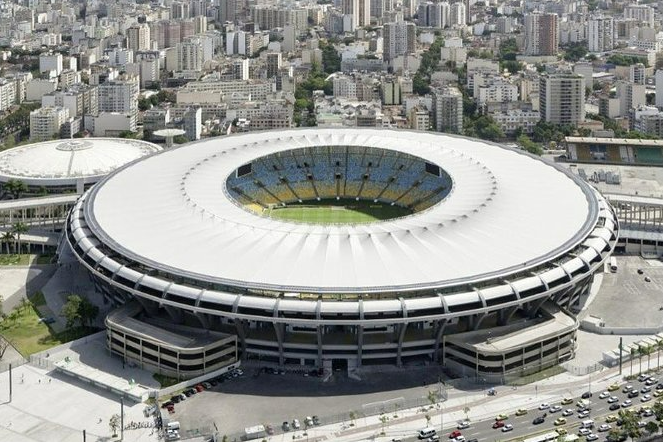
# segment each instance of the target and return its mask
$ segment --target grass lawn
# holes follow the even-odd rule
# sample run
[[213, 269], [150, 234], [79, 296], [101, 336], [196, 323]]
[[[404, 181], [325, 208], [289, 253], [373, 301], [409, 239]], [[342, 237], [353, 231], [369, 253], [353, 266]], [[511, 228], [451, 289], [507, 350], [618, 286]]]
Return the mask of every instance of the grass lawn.
[[22, 265], [22, 266], [34, 264], [50, 264], [53, 258], [53, 255], [38, 255], [24, 254], [20, 255], [14, 254], [0, 254], [0, 266], [7, 266]]
[[346, 224], [363, 223], [394, 218], [409, 215], [411, 211], [402, 207], [368, 201], [344, 200], [323, 200], [319, 201], [308, 201], [302, 204], [290, 204], [285, 207], [278, 207], [267, 211], [268, 216], [276, 219], [317, 224]]
[[82, 337], [97, 332], [97, 329], [86, 327], [77, 327], [57, 333], [50, 329], [48, 325], [43, 323], [39, 322], [39, 315], [34, 307], [30, 307], [16, 310], [18, 313], [14, 319], [10, 319], [12, 315], [0, 323], [0, 334], [16, 347], [21, 354], [26, 357], [30, 355]]
[[156, 381], [160, 383], [161, 387], [162, 388], [166, 388], [176, 384], [180, 382], [178, 379], [166, 376], [158, 373], [153, 373], [153, 377]]

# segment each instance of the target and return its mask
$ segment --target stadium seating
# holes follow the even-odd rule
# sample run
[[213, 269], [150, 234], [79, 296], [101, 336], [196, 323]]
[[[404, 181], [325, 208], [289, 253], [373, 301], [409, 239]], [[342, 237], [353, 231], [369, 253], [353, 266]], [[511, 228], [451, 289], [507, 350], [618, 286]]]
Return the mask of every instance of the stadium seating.
[[303, 200], [346, 198], [372, 200], [379, 200], [386, 203], [393, 203], [416, 210], [424, 210], [444, 198], [451, 188], [451, 179], [445, 172], [438, 176], [428, 173], [424, 159], [394, 151], [357, 146], [332, 146], [315, 149], [303, 148], [274, 154], [255, 161], [249, 173], [239, 177], [234, 172], [226, 181], [226, 188], [240, 203], [251, 207], [254, 212], [261, 212], [261, 208], [276, 204], [286, 204]]

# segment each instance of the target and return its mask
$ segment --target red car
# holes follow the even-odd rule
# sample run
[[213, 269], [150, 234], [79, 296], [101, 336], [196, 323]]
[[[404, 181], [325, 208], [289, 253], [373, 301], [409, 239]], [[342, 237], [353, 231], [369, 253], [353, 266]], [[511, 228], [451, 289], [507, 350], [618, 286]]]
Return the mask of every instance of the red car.
[[505, 421], [499, 420], [495, 422], [492, 427], [493, 428], [495, 429], [504, 427], [505, 423], [503, 422]]
[[461, 436], [461, 432], [457, 430], [453, 430], [449, 435], [449, 437], [450, 439], [455, 438], [459, 436]]
[[200, 384], [199, 384], [194, 387], [197, 391], [197, 392], [201, 392], [204, 391], [204, 387]]

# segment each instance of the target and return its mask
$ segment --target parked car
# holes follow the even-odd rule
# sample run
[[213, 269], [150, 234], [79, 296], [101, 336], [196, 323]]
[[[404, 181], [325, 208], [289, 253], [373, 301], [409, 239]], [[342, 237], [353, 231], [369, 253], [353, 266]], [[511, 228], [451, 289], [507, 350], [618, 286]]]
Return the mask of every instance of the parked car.
[[583, 399], [588, 399], [592, 397], [592, 393], [588, 391], [589, 392], [584, 392], [581, 397]]
[[462, 430], [470, 427], [470, 422], [468, 421], [460, 421], [457, 426], [457, 429]]
[[548, 403], [544, 403], [540, 404], [538, 408], [540, 409], [538, 410], [546, 410], [551, 407], [550, 406]]
[[607, 391], [602, 392], [599, 396], [599, 399], [604, 399], [610, 397], [610, 393]]
[[521, 416], [527, 414], [527, 409], [523, 408], [519, 408], [515, 413], [516, 416]]
[[609, 408], [610, 411], [615, 411], [620, 409], [621, 407], [621, 405], [617, 403], [614, 403], [610, 405]]
[[532, 423], [535, 425], [543, 424], [545, 422], [545, 418], [541, 416], [535, 418]]
[[573, 409], [567, 409], [562, 412], [562, 416], [566, 416], [565, 417], [573, 415], [574, 411]]
[[550, 413], [554, 413], [558, 412], [562, 410], [562, 407], [559, 405], [554, 405], [550, 407], [549, 411]]
[[503, 426], [505, 425], [504, 421], [500, 420], [496, 420], [492, 427], [494, 429], [505, 427]]
[[554, 425], [557, 426], [561, 425], [565, 425], [567, 421], [566, 420], [564, 417], [559, 417], [561, 418], [557, 418], [554, 422]]
[[603, 424], [599, 426], [598, 431], [601, 432], [605, 432], [611, 430], [611, 425], [607, 424]]
[[449, 434], [449, 438], [452, 439], [457, 437], [461, 435], [461, 432], [457, 430], [454, 430]]
[[619, 398], [616, 396], [610, 396], [612, 397], [608, 398], [607, 402], [610, 403], [614, 403], [619, 401]]
[[301, 428], [301, 425], [299, 420], [297, 419], [293, 419], [292, 424], [293, 429], [297, 430]]
[[591, 442], [599, 439], [599, 436], [593, 433], [589, 433], [585, 438], [586, 441]]
[[282, 424], [282, 428], [284, 432], [286, 432], [290, 431], [290, 426], [289, 422], [285, 421]]

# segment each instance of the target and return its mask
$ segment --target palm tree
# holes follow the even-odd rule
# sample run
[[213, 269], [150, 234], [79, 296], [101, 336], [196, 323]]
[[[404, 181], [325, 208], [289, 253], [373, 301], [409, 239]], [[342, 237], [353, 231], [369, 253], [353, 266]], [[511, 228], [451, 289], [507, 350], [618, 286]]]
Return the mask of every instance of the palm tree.
[[633, 360], [638, 350], [633, 347], [631, 347], [630, 350], [630, 361], [631, 365], [630, 372], [631, 378], [633, 375]]
[[647, 346], [642, 346], [641, 350], [640, 350], [642, 355], [646, 355], [648, 359], [647, 358], [648, 366], [648, 370], [650, 370], [650, 356], [652, 352], [653, 351], [652, 346], [646, 345]]
[[20, 222], [16, 222], [12, 227], [12, 233], [16, 235], [16, 237], [18, 245], [18, 252], [19, 258], [21, 255], [21, 235], [28, 232], [28, 226], [24, 223]]
[[663, 351], [663, 339], [659, 339], [655, 344], [657, 348], [657, 368], [660, 368], [660, 354], [662, 349]]
[[637, 351], [638, 349], [639, 367], [638, 374], [641, 374], [642, 372], [642, 358], [644, 354], [645, 346], [641, 345], [638, 345]]
[[6, 245], [7, 254], [10, 254], [10, 243], [14, 241], [15, 239], [13, 232], [9, 231], [3, 233], [0, 237], [0, 253], [1, 251], [1, 243], [5, 243]]

